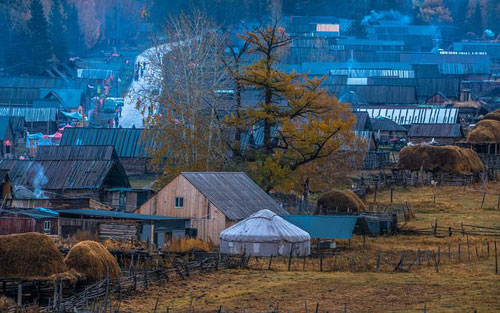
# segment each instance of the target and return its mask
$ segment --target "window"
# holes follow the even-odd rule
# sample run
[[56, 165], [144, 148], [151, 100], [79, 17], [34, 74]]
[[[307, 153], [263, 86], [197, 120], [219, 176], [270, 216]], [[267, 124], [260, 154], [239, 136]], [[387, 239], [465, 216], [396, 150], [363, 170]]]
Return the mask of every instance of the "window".
[[183, 208], [183, 197], [176, 197], [175, 200], [175, 208]]
[[44, 224], [44, 233], [50, 233], [51, 229], [51, 221], [45, 221]]

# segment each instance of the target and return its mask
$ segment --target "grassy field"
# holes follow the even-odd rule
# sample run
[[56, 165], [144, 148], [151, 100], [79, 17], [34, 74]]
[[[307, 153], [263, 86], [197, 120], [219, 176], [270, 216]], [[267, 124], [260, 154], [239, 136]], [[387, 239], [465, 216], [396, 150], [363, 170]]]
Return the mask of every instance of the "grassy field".
[[[318, 259], [306, 259], [304, 271], [302, 260], [293, 259], [292, 271], [288, 272], [286, 258], [273, 260], [273, 270], [267, 270], [268, 259], [251, 260], [249, 270], [223, 270], [213, 273], [197, 275], [183, 281], [179, 280], [155, 286], [137, 296], [122, 301], [121, 306], [127, 312], [152, 312], [157, 300], [159, 312], [165, 312], [168, 306], [171, 312], [186, 312], [191, 305], [195, 312], [212, 312], [222, 305], [224, 311], [241, 312], [263, 312], [278, 307], [281, 312], [305, 312], [305, 304], [311, 313], [319, 302], [319, 312], [343, 312], [346, 306], [348, 312], [423, 312], [424, 305], [431, 312], [500, 312], [500, 298], [497, 293], [500, 288], [500, 275], [494, 275], [493, 243], [496, 238], [480, 236], [469, 236], [470, 249], [467, 253], [467, 237], [457, 233], [451, 237], [415, 236], [402, 235], [374, 238], [355, 237], [349, 242], [338, 242], [344, 248], [339, 258], [328, 257], [324, 259], [323, 272], [319, 272]], [[500, 227], [500, 211], [496, 210], [500, 184], [488, 184], [484, 208], [480, 208], [483, 195], [478, 187], [432, 187], [396, 189], [394, 193], [394, 203], [407, 203], [414, 209], [415, 219], [406, 223], [405, 228], [430, 228], [436, 218], [441, 226], [459, 227], [461, 223], [494, 227]], [[413, 262], [417, 249], [434, 253], [434, 258], [423, 259], [422, 266], [413, 266], [409, 272], [394, 272], [393, 268], [405, 250], [407, 264]], [[390, 191], [378, 191], [377, 203], [390, 204]], [[376, 257], [380, 252], [384, 256], [379, 272], [374, 271]], [[438, 246], [442, 260], [438, 273], [434, 265]], [[354, 273], [349, 272], [349, 260], [355, 260]], [[458, 248], [461, 244], [461, 259], [458, 261]], [[373, 199], [373, 194], [366, 197], [369, 204]], [[491, 257], [487, 257], [488, 245]]]

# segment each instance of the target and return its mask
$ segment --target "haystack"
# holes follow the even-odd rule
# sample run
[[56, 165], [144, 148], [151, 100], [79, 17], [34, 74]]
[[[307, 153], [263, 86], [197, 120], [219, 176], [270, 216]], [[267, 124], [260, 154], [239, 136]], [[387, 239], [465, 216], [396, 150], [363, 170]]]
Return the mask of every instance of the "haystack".
[[341, 191], [337, 190], [333, 190], [329, 192], [324, 194], [318, 199], [317, 204], [317, 208], [315, 212], [316, 215], [325, 215], [335, 213], [344, 213], [348, 212], [352, 213], [356, 213], [367, 210], [363, 202], [356, 194], [349, 190]]
[[94, 241], [82, 241], [72, 247], [64, 261], [69, 268], [81, 273], [89, 280], [96, 281], [104, 279], [108, 273], [110, 279], [121, 275], [121, 271], [116, 260], [102, 244]]
[[56, 274], [67, 271], [64, 263], [63, 258], [52, 239], [45, 235], [38, 233], [26, 233], [20, 234], [0, 236], [0, 277], [4, 278], [43, 279]]
[[436, 172], [441, 171], [459, 174], [478, 173], [484, 170], [484, 166], [477, 153], [470, 149], [461, 148], [456, 146], [440, 146], [418, 145], [416, 146], [409, 146], [402, 149], [399, 153], [399, 162], [396, 168], [414, 171], [418, 171], [422, 169], [427, 172]]
[[500, 109], [495, 111], [494, 111], [487, 114], [483, 117], [483, 120], [495, 120], [500, 122]]
[[[470, 132], [468, 136], [468, 141], [474, 143], [500, 143], [500, 118], [499, 120], [491, 119], [484, 119], [479, 122]], [[500, 113], [494, 113], [500, 115]]]

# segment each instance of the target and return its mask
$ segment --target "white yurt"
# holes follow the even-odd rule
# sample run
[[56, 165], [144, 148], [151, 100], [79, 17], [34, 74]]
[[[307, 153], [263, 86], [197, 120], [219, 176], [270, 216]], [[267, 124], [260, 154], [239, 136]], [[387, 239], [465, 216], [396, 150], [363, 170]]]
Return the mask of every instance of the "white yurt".
[[220, 249], [221, 253], [230, 254], [244, 254], [255, 256], [289, 256], [292, 249], [292, 256], [304, 256], [310, 254], [310, 236], [307, 232], [288, 222], [276, 214], [269, 210], [262, 210], [253, 214], [249, 217], [221, 232], [220, 237]]

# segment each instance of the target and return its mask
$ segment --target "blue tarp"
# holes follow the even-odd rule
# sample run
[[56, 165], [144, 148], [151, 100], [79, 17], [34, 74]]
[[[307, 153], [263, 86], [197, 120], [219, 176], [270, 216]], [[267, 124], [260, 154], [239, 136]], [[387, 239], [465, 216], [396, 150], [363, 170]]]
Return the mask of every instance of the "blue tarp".
[[330, 239], [351, 239], [353, 234], [354, 228], [357, 220], [360, 216], [342, 215], [289, 215], [287, 216], [282, 216], [282, 218], [304, 230], [310, 234], [311, 238]]
[[82, 121], [82, 115], [80, 113], [76, 112], [67, 112], [61, 111], [62, 114], [69, 118], [75, 119], [79, 121]]

